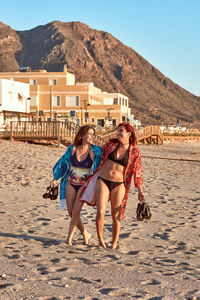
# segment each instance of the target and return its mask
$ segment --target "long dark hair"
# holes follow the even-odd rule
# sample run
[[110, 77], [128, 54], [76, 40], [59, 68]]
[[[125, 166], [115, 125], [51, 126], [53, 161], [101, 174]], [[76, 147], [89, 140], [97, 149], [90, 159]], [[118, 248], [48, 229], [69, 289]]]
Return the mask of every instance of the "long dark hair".
[[137, 141], [137, 140], [134, 129], [130, 124], [126, 122], [123, 122], [119, 124], [118, 127], [118, 129], [121, 125], [122, 126], [126, 129], [126, 131], [131, 133], [131, 136], [129, 138], [129, 143], [133, 145], [134, 146], [136, 145]]
[[83, 125], [85, 126], [81, 126], [76, 134], [75, 138], [74, 139], [73, 145], [76, 146], [82, 145], [82, 137], [91, 129], [93, 129], [95, 135], [95, 130], [93, 126], [91, 125]]

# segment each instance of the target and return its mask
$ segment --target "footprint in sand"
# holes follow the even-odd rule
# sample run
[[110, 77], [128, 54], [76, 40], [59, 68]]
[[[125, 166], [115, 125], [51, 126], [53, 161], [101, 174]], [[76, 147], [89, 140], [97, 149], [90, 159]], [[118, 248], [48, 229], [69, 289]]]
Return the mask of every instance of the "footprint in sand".
[[159, 285], [162, 283], [160, 281], [153, 279], [151, 280], [146, 280], [141, 282], [142, 285]]
[[38, 268], [37, 267], [37, 272], [38, 270], [41, 275], [45, 275], [49, 274], [49, 272], [47, 268], [48, 267], [44, 267], [42, 266]]
[[127, 238], [131, 235], [130, 231], [129, 233], [124, 233], [120, 234], [120, 238]]
[[104, 295], [115, 297], [123, 297], [128, 299], [128, 297], [132, 297], [132, 295], [125, 290], [123, 292], [123, 289], [115, 288], [111, 287], [113, 288], [104, 288], [99, 290], [100, 293]]
[[169, 238], [168, 232], [167, 234], [166, 232], [162, 234], [155, 233], [153, 236], [153, 238], [159, 238], [163, 240], [168, 240]]
[[60, 259], [57, 258], [49, 260], [53, 263], [57, 263], [60, 262]]
[[0, 290], [5, 288], [9, 286], [13, 286], [13, 284], [9, 283], [3, 283], [5, 284], [0, 284]]
[[20, 257], [20, 255], [18, 254], [15, 254], [11, 255], [3, 255], [9, 259], [16, 260], [14, 259], [19, 259]]
[[131, 255], [136, 255], [141, 252], [139, 251], [129, 251], [128, 254]]

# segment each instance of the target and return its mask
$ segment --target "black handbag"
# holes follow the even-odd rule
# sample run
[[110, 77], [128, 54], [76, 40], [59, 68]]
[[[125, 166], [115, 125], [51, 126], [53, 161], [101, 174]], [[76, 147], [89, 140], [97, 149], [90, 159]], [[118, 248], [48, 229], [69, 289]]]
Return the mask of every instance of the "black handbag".
[[137, 220], [142, 221], [145, 219], [149, 220], [150, 219], [152, 215], [150, 211], [150, 209], [146, 202], [142, 202], [144, 203], [138, 203], [136, 212], [136, 216]]

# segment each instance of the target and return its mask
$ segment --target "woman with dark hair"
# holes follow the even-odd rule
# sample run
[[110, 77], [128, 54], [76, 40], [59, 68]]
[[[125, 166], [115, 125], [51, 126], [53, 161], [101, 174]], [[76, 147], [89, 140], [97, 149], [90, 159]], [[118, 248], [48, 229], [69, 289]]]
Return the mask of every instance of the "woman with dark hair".
[[[73, 208], [75, 204], [80, 193], [81, 188], [85, 183], [88, 177], [96, 170], [99, 165], [101, 161], [101, 152], [102, 152], [100, 147], [92, 144], [95, 132], [94, 128], [90, 125], [85, 125], [80, 128], [75, 136], [73, 144], [69, 146], [65, 153], [58, 161], [53, 168], [53, 174], [54, 178], [51, 182], [52, 187], [55, 185], [56, 181], [61, 178], [60, 191], [60, 204], [58, 209], [66, 209], [66, 204], [68, 210], [69, 216], [72, 217]], [[84, 244], [88, 244], [88, 240], [90, 235], [85, 229], [83, 224], [80, 218], [80, 214], [76, 216], [78, 220], [77, 226], [82, 234], [84, 239]], [[72, 234], [69, 227], [70, 234], [67, 239], [66, 243], [71, 244], [74, 230]]]
[[90, 205], [97, 205], [97, 210], [96, 223], [97, 233], [100, 245], [106, 249], [106, 245], [103, 239], [104, 218], [108, 201], [110, 199], [111, 203], [112, 223], [112, 249], [116, 249], [118, 245], [118, 241], [120, 230], [120, 220], [124, 218], [124, 213], [130, 188], [132, 176], [134, 177], [134, 182], [135, 186], [138, 191], [138, 200], [143, 203], [145, 199], [142, 189], [143, 182], [142, 177], [141, 157], [140, 152], [136, 146], [136, 136], [133, 127], [129, 124], [124, 122], [118, 125], [117, 139], [112, 139], [102, 147], [102, 161], [99, 167], [95, 172], [88, 180], [87, 186], [83, 186], [79, 200]]

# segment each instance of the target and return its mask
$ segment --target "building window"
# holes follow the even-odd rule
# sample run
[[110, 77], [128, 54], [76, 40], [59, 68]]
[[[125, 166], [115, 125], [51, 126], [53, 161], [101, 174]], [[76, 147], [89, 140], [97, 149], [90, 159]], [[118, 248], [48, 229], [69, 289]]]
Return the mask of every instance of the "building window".
[[124, 116], [122, 116], [122, 122], [125, 122], [126, 121], [126, 117]]
[[66, 106], [69, 107], [79, 106], [79, 96], [66, 96]]
[[35, 79], [30, 79], [30, 85], [36, 85], [37, 84], [37, 80]]
[[128, 106], [127, 101], [127, 99], [125, 99], [125, 106]]
[[50, 79], [49, 82], [50, 85], [57, 85], [57, 79]]
[[52, 98], [53, 102], [53, 106], [61, 106], [60, 96], [53, 96]]
[[105, 127], [104, 126], [105, 124], [105, 120], [103, 119], [97, 119], [97, 126]]
[[121, 98], [119, 98], [119, 103], [121, 106]]
[[92, 124], [93, 122], [94, 124], [95, 120], [92, 116], [91, 121]]
[[124, 98], [122, 98], [122, 104], [124, 107]]
[[113, 103], [115, 105], [119, 104], [118, 103], [118, 98], [114, 98]]
[[112, 119], [112, 126], [116, 127], [117, 126], [116, 121], [116, 119]]

